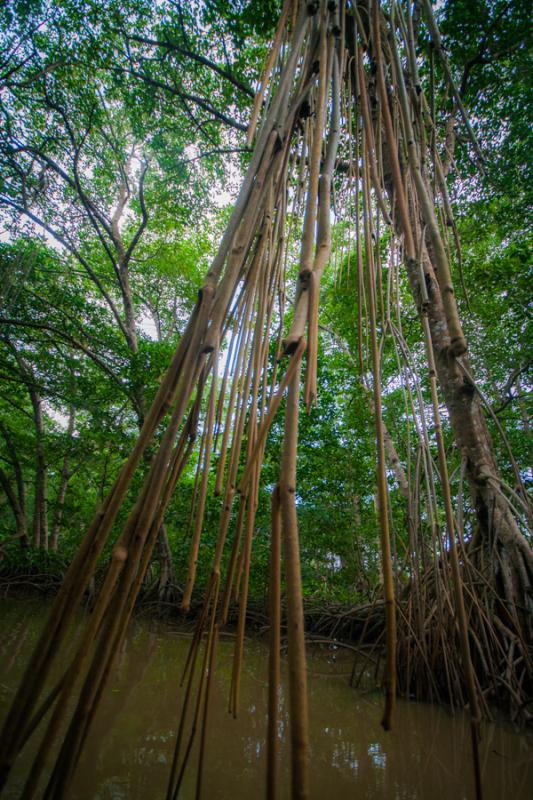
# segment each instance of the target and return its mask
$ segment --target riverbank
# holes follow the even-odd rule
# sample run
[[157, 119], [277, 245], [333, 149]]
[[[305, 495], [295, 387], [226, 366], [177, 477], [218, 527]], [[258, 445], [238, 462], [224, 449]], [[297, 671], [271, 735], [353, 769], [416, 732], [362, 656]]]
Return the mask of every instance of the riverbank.
[[[378, 597], [371, 603], [347, 604], [307, 599], [304, 604], [304, 612], [306, 639], [313, 652], [345, 652], [352, 660], [349, 679], [350, 685], [357, 688], [364, 685], [379, 689], [385, 657], [384, 642], [384, 617], [382, 600]], [[180, 610], [181, 590], [179, 586], [168, 585], [164, 598], [160, 596], [156, 582], [141, 590], [134, 612], [136, 619], [159, 620], [184, 633], [193, 633], [202, 605], [201, 593], [193, 596], [189, 613], [184, 616]], [[403, 699], [434, 703], [452, 711], [465, 707], [449, 696], [449, 673], [434, 658], [432, 666], [419, 675], [418, 680], [405, 679], [405, 673], [411, 666], [404, 658], [398, 664], [398, 696]], [[6, 569], [0, 572], [0, 597], [20, 598], [23, 602], [26, 598], [39, 597], [51, 601], [60, 587], [64, 572], [60, 569], [45, 572], [36, 568], [32, 571]], [[517, 728], [533, 729], [533, 718], [528, 707], [523, 705], [521, 714], [517, 715], [516, 709], [505, 705], [497, 694], [490, 695], [487, 691], [484, 717], [488, 720], [512, 722]], [[246, 622], [247, 635], [260, 641], [266, 638], [269, 628], [267, 598], [249, 598]], [[403, 625], [404, 635], [398, 646], [399, 658], [406, 653], [407, 659], [416, 639], [410, 626]], [[104, 574], [103, 569], [92, 582], [84, 598], [84, 608], [90, 611]], [[238, 603], [231, 603], [225, 631], [230, 638], [237, 627]], [[282, 623], [281, 638], [282, 648], [286, 647], [285, 607], [282, 597]], [[405, 622], [407, 618], [403, 606], [398, 604], [399, 612]], [[460, 662], [455, 658], [456, 676], [461, 674]]]
[[[445, 800], [467, 800], [472, 797], [468, 715], [458, 711], [453, 717], [445, 708], [399, 700], [393, 732], [385, 733], [380, 726], [382, 695], [367, 680], [364, 690], [349, 688], [353, 656], [348, 649], [327, 650], [316, 647], [309, 650], [308, 659], [313, 799], [362, 797], [374, 800], [426, 800], [429, 796]], [[174, 619], [158, 619], [146, 613], [133, 620], [87, 742], [71, 794], [72, 800], [139, 800], [164, 796], [181, 701], [179, 680], [189, 644], [189, 632]], [[204, 787], [206, 796], [213, 800], [256, 797], [264, 779], [267, 682], [267, 649], [258, 637], [247, 639], [239, 716], [235, 721], [227, 712], [233, 648], [231, 636], [222, 638], [213, 690]], [[491, 722], [483, 724], [482, 757], [485, 800], [528, 800], [533, 790], [533, 734], [516, 732], [509, 725]], [[0, 698], [3, 714], [51, 605], [35, 594], [31, 597], [1, 597]], [[287, 721], [286, 665], [283, 658], [280, 728], [282, 799], [289, 796], [289, 747]], [[31, 742], [18, 764], [5, 797], [17, 799], [36, 747]], [[193, 797], [194, 751], [190, 779], [182, 797]]]

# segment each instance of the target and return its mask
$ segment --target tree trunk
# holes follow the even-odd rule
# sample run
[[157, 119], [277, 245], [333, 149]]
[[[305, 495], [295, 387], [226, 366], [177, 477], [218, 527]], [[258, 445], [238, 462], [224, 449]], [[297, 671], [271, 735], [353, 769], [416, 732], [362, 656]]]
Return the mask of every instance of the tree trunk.
[[38, 393], [33, 370], [30, 364], [13, 348], [15, 358], [23, 377], [23, 381], [27, 388], [32, 406], [35, 431], [35, 459], [34, 504], [32, 534], [34, 547], [48, 549], [47, 486], [47, 468], [44, 444], [44, 425], [42, 407], [42, 399]]
[[[424, 98], [417, 95], [416, 57], [411, 52], [406, 64], [400, 61], [394, 33], [388, 38], [388, 23], [375, 4], [371, 55], [375, 69], [370, 76], [359, 65], [361, 113], [369, 130], [366, 91], [371, 97], [373, 131], [366, 130], [368, 142], [382, 142], [379, 154], [383, 168], [383, 180], [394, 216], [393, 222], [404, 245], [404, 257], [410, 286], [423, 327], [428, 326], [428, 365], [434, 353], [436, 375], [447, 409], [452, 433], [463, 458], [475, 517], [472, 536], [465, 535], [460, 554], [464, 595], [468, 608], [472, 658], [483, 703], [489, 697], [508, 702], [514, 714], [526, 714], [527, 698], [531, 685], [530, 658], [527, 646], [533, 632], [532, 612], [533, 553], [503, 492], [490, 434], [466, 354], [466, 344], [457, 311], [447, 253], [435, 210], [434, 192], [426, 167], [426, 119], [421, 111]], [[408, 672], [404, 689], [412, 692], [424, 674], [429, 687], [441, 678], [452, 701], [462, 696], [462, 688], [451, 690], [446, 655], [456, 651], [458, 641], [455, 621], [441, 616], [438, 647], [432, 642], [424, 643], [407, 658]], [[443, 549], [440, 558], [421, 578], [431, 583], [424, 607], [420, 608], [419, 576], [412, 582], [406, 602], [426, 616], [432, 613], [431, 604], [442, 604], [442, 593], [453, 586], [448, 574], [449, 551]], [[423, 650], [428, 645], [432, 651], [432, 666], [428, 681]], [[406, 627], [402, 648], [408, 653], [412, 634]], [[396, 109], [400, 117], [396, 130], [392, 122]], [[448, 524], [450, 540], [455, 536], [454, 523]], [[386, 76], [391, 73], [393, 86], [387, 87]], [[434, 167], [438, 177], [440, 168], [437, 154]], [[491, 647], [482, 648], [480, 642], [491, 642]], [[441, 187], [445, 203], [446, 186]]]
[[[395, 211], [395, 225], [400, 235], [406, 235], [398, 206], [393, 204], [396, 194], [394, 164], [400, 162], [403, 183], [407, 180], [407, 194], [409, 198], [409, 237], [417, 243], [421, 241], [420, 231], [425, 231], [420, 266], [415, 258], [406, 258], [407, 271], [411, 290], [421, 319], [427, 310], [432, 344], [436, 360], [437, 377], [444, 397], [454, 438], [466, 462], [466, 474], [478, 525], [469, 547], [471, 554], [481, 547], [486, 557], [482, 559], [486, 576], [505, 600], [514, 607], [513, 614], [519, 612], [524, 633], [531, 635], [533, 602], [531, 596], [533, 577], [533, 554], [501, 490], [501, 478], [496, 462], [491, 436], [485, 420], [478, 392], [467, 374], [472, 375], [467, 356], [456, 357], [450, 330], [450, 318], [455, 325], [457, 318], [453, 288], [441, 269], [438, 281], [437, 276], [440, 262], [435, 253], [435, 239], [442, 241], [440, 231], [431, 230], [424, 207], [424, 197], [433, 198], [433, 192], [421, 156], [422, 149], [415, 130], [414, 139], [404, 144], [409, 158], [408, 165], [401, 162], [402, 148], [397, 141], [388, 141], [385, 129], [381, 134], [383, 167], [385, 187]], [[381, 101], [373, 81], [369, 81], [368, 90], [372, 97], [372, 107], [377, 110]], [[424, 277], [426, 292], [421, 289], [421, 272]], [[410, 107], [411, 118], [416, 120], [417, 112]], [[443, 287], [447, 292], [447, 308], [443, 299]], [[401, 91], [395, 86], [395, 94], [401, 97]], [[449, 312], [451, 306], [456, 318]]]
[[119, 270], [124, 311], [125, 319], [125, 327], [127, 335], [127, 343], [132, 353], [136, 354], [138, 351], [138, 343], [136, 329], [135, 310], [132, 297], [129, 276], [128, 264], [123, 262], [119, 262]]
[[16, 492], [12, 489], [10, 480], [6, 474], [2, 472], [0, 476], [0, 481], [5, 491], [14, 514], [16, 523], [16, 535], [20, 540], [21, 546], [25, 548], [29, 546], [29, 540], [27, 532], [26, 493], [26, 488], [21, 466], [16, 453], [10, 432], [4, 424], [0, 423], [0, 431], [7, 447], [7, 459], [13, 467], [17, 490]]
[[68, 482], [70, 476], [69, 467], [69, 450], [71, 443], [75, 419], [75, 410], [71, 407], [69, 413], [69, 417], [67, 433], [67, 451], [64, 457], [60, 480], [60, 484], [57, 497], [54, 522], [50, 539], [50, 549], [57, 552], [60, 528], [64, 510], [64, 506]]
[[19, 499], [16, 494], [6, 473], [0, 467], [0, 484], [5, 493], [12, 510], [15, 520], [16, 527], [15, 538], [20, 539], [21, 546], [25, 547], [29, 544], [27, 533], [27, 522], [24, 507], [20, 504]]
[[158, 586], [158, 594], [160, 599], [165, 599], [169, 590], [172, 573], [172, 555], [166, 530], [166, 526], [162, 524], [159, 530], [157, 548], [157, 558], [160, 568]]
[[[486, 423], [478, 393], [456, 359], [450, 355], [450, 339], [439, 288], [430, 258], [431, 250], [428, 242], [428, 256], [424, 261], [424, 273], [430, 301], [428, 311], [432, 341], [435, 352], [438, 377], [450, 418], [450, 422], [456, 442], [466, 460], [466, 472], [477, 523], [477, 528], [468, 548], [473, 556], [480, 547], [484, 552], [484, 569], [492, 574], [485, 576], [496, 582], [499, 592], [506, 602], [515, 606], [530, 637], [533, 631], [532, 600], [533, 553], [521, 532], [500, 487], [501, 479], [494, 455], [491, 436]], [[415, 264], [411, 263], [408, 268], [409, 281], [420, 313], [422, 314], [418, 272]], [[462, 360], [471, 375], [467, 360], [464, 356]]]
[[47, 486], [47, 467], [44, 446], [44, 430], [42, 410], [42, 400], [33, 387], [29, 388], [34, 415], [36, 439], [36, 452], [34, 505], [33, 522], [33, 545], [37, 548], [41, 547], [46, 550], [48, 549]]
[[[118, 273], [124, 312], [126, 340], [133, 360], [138, 351], [138, 344], [135, 309], [131, 289], [129, 273], [129, 263], [131, 256], [131, 251], [125, 247], [120, 230], [120, 222], [129, 198], [129, 191], [125, 180], [120, 185], [117, 206], [112, 217], [113, 240], [118, 258]], [[166, 591], [172, 575], [172, 557], [166, 529], [163, 524], [159, 532], [157, 550], [160, 567], [159, 593], [162, 598]], [[142, 427], [146, 410], [146, 403], [143, 384], [136, 381], [133, 386], [133, 394], [135, 401], [135, 410], [137, 414], [139, 431]], [[126, 173], [130, 173], [131, 157], [126, 164]], [[143, 175], [141, 175], [140, 192], [142, 192], [142, 185]]]

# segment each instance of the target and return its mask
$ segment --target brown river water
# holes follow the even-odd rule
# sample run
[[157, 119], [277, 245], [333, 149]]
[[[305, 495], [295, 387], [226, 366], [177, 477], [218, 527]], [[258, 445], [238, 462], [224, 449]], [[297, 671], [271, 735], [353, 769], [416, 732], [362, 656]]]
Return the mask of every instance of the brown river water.
[[[377, 689], [355, 690], [348, 685], [352, 656], [348, 650], [311, 652], [308, 658], [311, 742], [311, 784], [313, 800], [412, 800], [469, 800], [474, 797], [468, 719], [462, 712], [453, 716], [443, 707], [399, 701], [393, 731], [386, 733], [379, 727], [383, 701]], [[179, 678], [190, 640], [178, 627], [142, 618], [133, 621], [123, 651], [118, 656], [111, 684], [97, 712], [68, 800], [163, 800], [175, 738], [180, 700]], [[263, 642], [247, 640], [241, 691], [241, 711], [236, 721], [227, 712], [233, 644], [230, 636], [221, 641], [214, 688], [202, 795], [205, 800], [264, 798], [265, 746], [267, 687], [267, 650]], [[533, 733], [518, 733], [508, 724], [484, 723], [481, 747], [484, 800], [531, 800], [533, 796]], [[0, 713], [3, 717], [49, 607], [45, 601], [2, 599], [0, 605], [2, 635], [0, 639]], [[290, 798], [289, 750], [285, 667], [280, 728], [282, 798]], [[30, 742], [14, 769], [4, 797], [18, 799], [36, 743]], [[191, 771], [181, 796], [186, 800], [194, 796], [195, 751]]]

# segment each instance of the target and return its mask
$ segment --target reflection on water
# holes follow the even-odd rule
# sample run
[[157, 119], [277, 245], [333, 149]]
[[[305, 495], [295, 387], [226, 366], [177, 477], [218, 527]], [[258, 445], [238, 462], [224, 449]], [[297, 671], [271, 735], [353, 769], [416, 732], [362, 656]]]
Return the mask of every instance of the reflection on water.
[[[342, 653], [331, 663], [323, 655], [310, 658], [310, 711], [312, 750], [312, 798], [347, 798], [405, 800], [433, 798], [459, 800], [473, 797], [468, 718], [462, 714], [452, 719], [445, 710], [427, 705], [399, 702], [393, 731], [385, 734], [379, 725], [382, 711], [380, 693], [361, 693], [349, 688], [347, 676], [351, 665]], [[179, 679], [189, 641], [187, 637], [154, 621], [136, 620], [117, 661], [111, 686], [96, 716], [69, 798], [76, 800], [142, 800], [163, 798], [175, 739], [180, 698]], [[249, 640], [242, 678], [241, 713], [236, 721], [227, 714], [232, 652], [232, 640], [222, 640], [213, 697], [204, 782], [204, 797], [210, 800], [260, 797], [263, 793], [267, 695], [265, 646]], [[518, 735], [506, 726], [488, 724], [483, 727], [482, 758], [485, 800], [526, 800], [533, 796], [533, 734]], [[40, 602], [1, 600], [2, 630], [0, 653], [0, 692], [2, 717], [47, 611]], [[284, 686], [280, 726], [283, 797], [289, 797], [289, 752], [286, 691]], [[29, 744], [14, 773], [5, 797], [18, 798], [35, 743]], [[183, 798], [193, 797], [193, 768], [183, 792]]]

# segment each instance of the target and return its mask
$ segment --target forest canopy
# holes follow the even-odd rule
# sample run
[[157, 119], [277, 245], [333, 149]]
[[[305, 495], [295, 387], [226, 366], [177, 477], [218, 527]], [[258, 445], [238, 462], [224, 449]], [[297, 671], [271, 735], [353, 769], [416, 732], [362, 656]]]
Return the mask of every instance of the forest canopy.
[[[4, 558], [41, 564], [43, 549], [61, 554], [57, 566], [71, 557], [96, 506], [111, 486], [183, 328], [223, 228], [250, 150], [245, 137], [253, 100], [278, 13], [277, 3], [146, 3], [132, 2], [8, 2], [2, 7], [1, 115], [1, 370], [1, 525]], [[531, 117], [527, 3], [449, 2], [439, 8], [439, 23], [451, 69], [482, 152], [482, 165], [460, 119], [449, 117], [454, 105], [438, 58], [426, 59], [432, 51], [429, 32], [422, 32], [420, 45], [421, 81], [434, 87], [439, 114], [454, 120], [449, 127], [447, 183], [455, 218], [448, 220], [459, 306], [479, 387], [493, 413], [488, 419], [508, 485], [517, 484], [508, 450], [497, 429], [503, 428], [525, 484], [531, 483], [529, 433], [531, 345], [530, 295]], [[372, 593], [377, 577], [373, 439], [367, 377], [358, 369], [357, 302], [354, 298], [355, 242], [346, 213], [334, 224], [331, 263], [323, 278], [317, 407], [302, 422], [300, 499], [305, 593], [343, 600]], [[384, 418], [404, 467], [409, 459], [401, 370], [392, 344], [383, 349]], [[180, 575], [187, 552], [187, 510], [195, 478], [190, 466], [168, 511], [167, 526], [174, 573]], [[405, 284], [400, 286], [407, 313], [404, 332], [416, 366], [420, 366], [419, 334]], [[390, 475], [390, 493], [399, 548], [405, 547], [400, 489]], [[280, 430], [274, 425], [267, 450], [266, 472], [276, 461]], [[255, 538], [259, 553], [268, 528], [267, 501]], [[263, 592], [260, 556], [254, 592]], [[460, 453], [451, 454], [453, 471], [459, 474]], [[207, 518], [215, 523], [216, 510], [208, 507]]]

